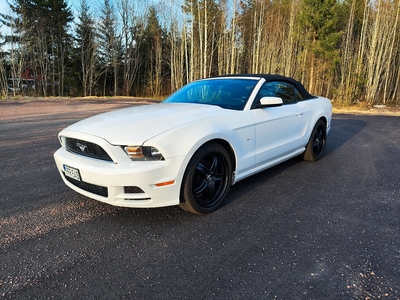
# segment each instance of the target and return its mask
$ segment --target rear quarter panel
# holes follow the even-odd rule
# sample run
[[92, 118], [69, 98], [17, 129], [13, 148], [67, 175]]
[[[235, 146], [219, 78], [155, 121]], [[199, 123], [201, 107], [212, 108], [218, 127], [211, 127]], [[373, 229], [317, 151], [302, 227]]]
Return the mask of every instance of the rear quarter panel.
[[307, 132], [305, 132], [305, 144], [307, 143], [313, 129], [318, 120], [322, 118], [326, 120], [327, 128], [327, 134], [329, 133], [332, 116], [332, 105], [330, 100], [324, 97], [318, 97], [313, 99], [302, 101], [301, 103], [304, 115], [308, 120]]

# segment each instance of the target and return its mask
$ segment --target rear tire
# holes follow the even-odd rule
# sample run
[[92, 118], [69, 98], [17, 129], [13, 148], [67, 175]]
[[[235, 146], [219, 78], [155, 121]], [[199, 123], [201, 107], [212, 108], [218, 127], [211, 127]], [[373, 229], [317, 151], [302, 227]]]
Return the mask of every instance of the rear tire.
[[319, 160], [322, 156], [325, 147], [326, 141], [326, 126], [324, 121], [320, 119], [316, 124], [312, 132], [309, 140], [306, 146], [306, 149], [303, 155], [304, 160], [313, 162]]
[[213, 212], [220, 207], [230, 187], [232, 178], [232, 166], [229, 154], [223, 146], [217, 143], [208, 143], [198, 149], [190, 161], [187, 167], [183, 178], [181, 190], [181, 202], [180, 207], [193, 213], [200, 214], [205, 214]]

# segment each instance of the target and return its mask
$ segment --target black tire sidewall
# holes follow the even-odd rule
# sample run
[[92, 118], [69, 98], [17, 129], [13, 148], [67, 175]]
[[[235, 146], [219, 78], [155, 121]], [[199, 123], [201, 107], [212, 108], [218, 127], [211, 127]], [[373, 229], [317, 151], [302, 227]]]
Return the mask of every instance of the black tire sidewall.
[[[303, 156], [303, 159], [309, 161], [316, 161], [318, 160], [322, 157], [324, 150], [326, 142], [326, 125], [324, 121], [320, 119], [319, 119], [313, 128], [310, 138], [306, 146], [306, 149]], [[323, 128], [323, 145], [321, 150], [319, 154], [316, 154], [314, 151], [313, 144], [315, 139], [316, 131], [316, 130], [321, 127]]]
[[[191, 159], [188, 164], [183, 178], [181, 190], [181, 200], [183, 203], [182, 207], [190, 211], [200, 214], [205, 214], [210, 213], [214, 211], [220, 207], [225, 197], [229, 190], [231, 184], [232, 176], [232, 166], [229, 155], [225, 148], [221, 145], [217, 143], [212, 142], [204, 145], [198, 149]], [[227, 168], [227, 176], [224, 189], [219, 197], [220, 199], [213, 206], [209, 207], [205, 207], [198, 204], [193, 194], [192, 183], [192, 179], [196, 171], [197, 166], [203, 157], [212, 152], [218, 153], [222, 157]]]

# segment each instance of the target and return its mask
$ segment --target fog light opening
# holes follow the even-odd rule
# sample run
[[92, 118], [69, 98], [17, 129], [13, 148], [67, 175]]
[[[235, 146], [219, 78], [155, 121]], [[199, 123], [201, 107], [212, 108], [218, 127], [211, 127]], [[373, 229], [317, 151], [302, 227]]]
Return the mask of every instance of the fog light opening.
[[136, 186], [125, 186], [124, 188], [124, 192], [127, 194], [137, 194], [144, 193], [144, 191], [140, 188]]

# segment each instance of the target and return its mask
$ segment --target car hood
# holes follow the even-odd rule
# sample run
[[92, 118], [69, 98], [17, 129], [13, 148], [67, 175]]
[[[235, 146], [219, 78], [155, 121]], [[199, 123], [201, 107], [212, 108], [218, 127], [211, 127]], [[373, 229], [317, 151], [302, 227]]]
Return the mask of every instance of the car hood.
[[186, 124], [190, 122], [194, 122], [218, 115], [227, 113], [227, 111], [217, 106], [197, 104], [167, 103], [160, 103], [160, 104], [137, 106], [129, 108], [116, 110], [91, 117], [78, 122], [68, 127], [66, 130], [78, 132], [93, 135], [104, 139], [114, 145], [125, 145], [133, 143], [143, 143], [147, 140], [171, 129]]

